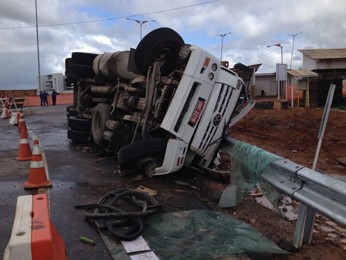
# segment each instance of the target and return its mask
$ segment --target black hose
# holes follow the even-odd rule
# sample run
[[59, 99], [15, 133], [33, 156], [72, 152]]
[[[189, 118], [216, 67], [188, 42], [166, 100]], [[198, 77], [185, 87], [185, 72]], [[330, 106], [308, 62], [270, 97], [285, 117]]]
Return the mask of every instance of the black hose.
[[[75, 209], [83, 209], [86, 211], [85, 216], [86, 219], [94, 221], [98, 228], [105, 229], [117, 238], [124, 241], [128, 241], [133, 240], [140, 236], [143, 230], [143, 218], [159, 211], [159, 204], [155, 198], [142, 192], [133, 191], [133, 190], [124, 188], [126, 189], [120, 189], [113, 191], [107, 193], [100, 198], [97, 204], [76, 205]], [[133, 207], [139, 210], [129, 211], [120, 207], [119, 201], [123, 201], [129, 204]]]
[[[119, 220], [107, 220], [106, 222], [106, 226], [109, 232], [119, 239], [125, 241], [130, 241], [135, 239], [140, 236], [143, 230], [143, 223], [140, 219], [132, 218], [133, 219]], [[122, 232], [121, 228], [123, 227], [128, 230], [125, 231], [127, 232]]]

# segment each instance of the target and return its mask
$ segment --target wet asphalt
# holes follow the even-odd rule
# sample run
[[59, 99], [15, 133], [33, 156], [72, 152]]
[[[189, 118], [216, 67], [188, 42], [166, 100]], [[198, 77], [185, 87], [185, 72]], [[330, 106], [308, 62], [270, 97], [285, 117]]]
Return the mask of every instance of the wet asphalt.
[[[82, 144], [76, 144], [67, 139], [67, 128], [66, 105], [54, 106], [24, 108], [24, 118], [29, 131], [29, 141], [32, 148], [32, 140], [30, 136], [36, 135], [43, 147], [48, 167], [48, 173], [53, 184], [51, 188], [46, 189], [49, 194], [51, 220], [65, 242], [68, 259], [112, 259], [94, 224], [85, 220], [85, 216], [82, 210], [74, 209], [75, 205], [83, 204], [96, 203], [103, 194], [121, 188], [135, 188], [141, 185], [159, 192], [155, 197], [161, 205], [160, 212], [168, 212], [192, 209], [212, 209], [216, 206], [223, 187], [219, 182], [190, 169], [184, 169], [178, 173], [154, 178], [139, 175], [121, 177], [115, 172], [116, 166], [116, 156], [90, 143]], [[30, 161], [16, 161], [20, 137], [16, 126], [11, 126], [8, 119], [0, 119], [0, 132], [1, 136], [0, 147], [0, 214], [1, 218], [0, 227], [0, 252], [3, 253], [9, 240], [16, 209], [16, 203], [18, 196], [37, 194], [40, 190], [36, 189], [24, 190], [23, 183], [27, 181], [30, 168]], [[83, 243], [79, 240], [81, 235], [96, 241], [94, 246]]]

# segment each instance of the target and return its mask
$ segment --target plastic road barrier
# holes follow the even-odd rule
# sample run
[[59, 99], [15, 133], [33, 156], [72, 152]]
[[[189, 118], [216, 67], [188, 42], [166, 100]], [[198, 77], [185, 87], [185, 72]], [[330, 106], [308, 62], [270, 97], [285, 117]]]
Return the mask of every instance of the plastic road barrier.
[[37, 195], [27, 195], [18, 197], [17, 202], [16, 214], [10, 239], [5, 251], [3, 259], [8, 260], [26, 259], [31, 260], [62, 260], [66, 259], [66, 252], [65, 243], [58, 233], [53, 224], [51, 223], [49, 211], [48, 196], [47, 194], [39, 194]]

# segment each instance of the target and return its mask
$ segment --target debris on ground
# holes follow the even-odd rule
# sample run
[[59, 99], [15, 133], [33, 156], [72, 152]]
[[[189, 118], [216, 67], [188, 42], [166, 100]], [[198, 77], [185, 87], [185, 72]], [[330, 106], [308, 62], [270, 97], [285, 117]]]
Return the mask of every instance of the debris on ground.
[[148, 195], [153, 196], [157, 195], [157, 191], [143, 186], [141, 185], [134, 189], [135, 191], [142, 192]]
[[83, 209], [86, 211], [85, 218], [94, 222], [98, 228], [98, 229], [109, 232], [119, 240], [128, 241], [134, 240], [140, 236], [144, 227], [143, 218], [158, 212], [159, 208], [159, 204], [153, 196], [144, 193], [125, 188], [126, 189], [118, 189], [107, 193], [101, 197], [97, 204], [76, 205], [75, 209]]
[[190, 184], [186, 182], [178, 180], [173, 181], [178, 185], [187, 187], [198, 190], [200, 189], [196, 186]]

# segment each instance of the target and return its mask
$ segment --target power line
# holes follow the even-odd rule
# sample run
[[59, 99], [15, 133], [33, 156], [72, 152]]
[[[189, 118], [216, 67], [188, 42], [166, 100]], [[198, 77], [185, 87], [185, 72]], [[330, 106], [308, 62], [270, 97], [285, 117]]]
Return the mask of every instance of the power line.
[[[143, 16], [156, 14], [161, 13], [175, 11], [179, 10], [198, 6], [205, 5], [221, 1], [219, 0], [211, 0], [213, 1], [209, 1], [197, 4], [194, 4], [186, 6], [169, 9], [165, 9], [163, 10], [145, 13], [126, 16], [115, 17], [89, 20], [72, 22], [51, 24], [39, 25], [39, 27], [52, 27], [69, 25], [82, 24], [89, 23], [102, 22], [114, 20], [118, 20], [122, 19], [135, 17], [139, 16]], [[23, 29], [27, 29], [36, 28], [36, 26], [19, 26], [15, 27], [1, 27], [0, 30], [10, 30]]]

